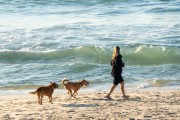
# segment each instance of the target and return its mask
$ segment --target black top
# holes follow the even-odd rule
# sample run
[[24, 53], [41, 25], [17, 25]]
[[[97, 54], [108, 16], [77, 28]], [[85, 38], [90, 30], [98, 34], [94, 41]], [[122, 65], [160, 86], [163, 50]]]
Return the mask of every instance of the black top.
[[122, 57], [119, 53], [116, 58], [113, 60], [111, 60], [111, 64], [112, 68], [111, 75], [114, 76], [119, 76], [120, 75], [121, 76], [122, 71], [122, 67], [124, 67], [124, 64], [122, 60]]

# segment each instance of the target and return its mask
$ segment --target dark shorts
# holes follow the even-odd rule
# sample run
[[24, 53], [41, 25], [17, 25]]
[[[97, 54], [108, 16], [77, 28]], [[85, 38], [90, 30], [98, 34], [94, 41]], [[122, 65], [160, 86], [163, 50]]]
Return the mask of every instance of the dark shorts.
[[122, 82], [124, 81], [122, 76], [114, 76], [113, 84], [116, 85], [117, 85]]

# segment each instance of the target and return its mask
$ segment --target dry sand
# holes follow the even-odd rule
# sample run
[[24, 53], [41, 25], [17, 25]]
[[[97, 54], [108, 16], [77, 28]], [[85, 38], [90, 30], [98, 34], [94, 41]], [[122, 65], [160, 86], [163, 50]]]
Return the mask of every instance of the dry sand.
[[43, 105], [37, 104], [37, 99], [36, 95], [26, 94], [28, 95], [6, 95], [8, 96], [0, 95], [0, 120], [61, 120], [80, 119], [87, 120], [91, 119], [108, 120], [148, 120], [146, 119], [153, 120], [180, 120], [180, 91], [158, 91], [160, 92], [152, 91], [128, 91], [127, 95], [131, 95], [129, 99], [123, 99], [118, 92], [114, 92], [112, 95], [113, 100], [109, 100], [103, 97], [108, 93], [104, 92], [82, 92], [82, 89], [76, 99], [69, 99], [68, 95], [64, 93], [57, 93], [53, 94], [53, 104], [49, 104], [47, 96], [43, 98]]

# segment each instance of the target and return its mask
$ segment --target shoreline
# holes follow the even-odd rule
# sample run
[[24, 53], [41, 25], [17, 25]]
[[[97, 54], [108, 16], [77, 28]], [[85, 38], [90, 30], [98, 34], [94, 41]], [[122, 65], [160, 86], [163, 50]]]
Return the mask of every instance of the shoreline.
[[164, 119], [173, 120], [180, 119], [180, 90], [168, 91], [142, 91], [136, 90], [132, 91], [127, 89], [127, 95], [131, 95], [129, 99], [125, 99], [121, 97], [121, 94], [117, 91], [112, 92], [112, 100], [104, 98], [108, 91], [87, 92], [82, 89], [78, 92], [80, 94], [75, 98], [69, 99], [69, 95], [65, 92], [66, 93], [59, 93], [58, 91], [53, 94], [53, 104], [50, 104], [46, 95], [43, 99], [43, 105], [39, 105], [37, 102], [37, 96], [29, 94], [23, 95], [0, 95], [0, 119], [3, 120], [11, 119], [14, 120], [33, 120], [39, 119], [52, 120], [50, 119], [56, 120], [61, 119], [65, 120], [72, 119], [104, 119], [134, 120], [138, 119], [142, 120], [149, 119]]
[[[176, 86], [177, 87], [172, 86], [160, 87], [150, 87], [144, 88], [134, 87], [127, 85], [126, 84], [125, 90], [128, 91], [180, 91], [180, 88]], [[34, 88], [28, 89], [0, 89], [0, 91], [1, 95], [0, 96], [4, 95], [24, 95], [29, 94], [29, 92], [35, 91], [38, 87]], [[80, 90], [81, 92], [81, 90], [89, 93], [90, 92], [108, 92], [110, 88], [112, 85], [112, 83], [109, 83], [109, 84], [97, 86], [83, 86]], [[62, 88], [55, 89], [54, 93], [56, 94], [57, 93], [64, 93], [68, 92], [63, 88], [65, 87], [60, 87]], [[115, 91], [119, 91], [120, 90], [120, 86], [118, 85], [115, 90]]]

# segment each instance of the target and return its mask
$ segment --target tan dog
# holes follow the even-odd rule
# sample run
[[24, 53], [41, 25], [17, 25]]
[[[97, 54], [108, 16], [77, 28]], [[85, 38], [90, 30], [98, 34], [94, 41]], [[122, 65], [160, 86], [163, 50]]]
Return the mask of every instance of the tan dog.
[[[84, 85], [88, 86], [89, 84], [90, 83], [85, 80], [80, 81], [82, 82], [69, 82], [69, 80], [67, 79], [63, 79], [62, 82], [64, 86], [64, 88], [68, 90], [68, 94], [70, 95], [70, 98], [73, 97], [75, 98], [75, 92], [77, 96], [78, 93], [76, 92]], [[72, 89], [74, 91], [72, 94]]]
[[42, 99], [45, 94], [46, 97], [47, 95], [49, 99], [49, 103], [50, 101], [52, 105], [52, 95], [54, 91], [54, 89], [58, 88], [58, 85], [54, 82], [52, 83], [51, 81], [50, 84], [51, 85], [40, 87], [34, 92], [30, 92], [30, 94], [37, 94], [38, 98], [38, 102], [41, 106], [42, 104]]

